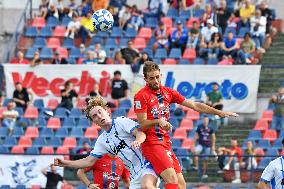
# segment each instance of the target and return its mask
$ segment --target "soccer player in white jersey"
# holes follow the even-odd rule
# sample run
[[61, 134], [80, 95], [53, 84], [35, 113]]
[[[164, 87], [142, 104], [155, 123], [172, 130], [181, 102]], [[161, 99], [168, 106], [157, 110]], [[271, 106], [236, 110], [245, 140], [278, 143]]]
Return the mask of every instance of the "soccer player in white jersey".
[[[258, 184], [258, 188], [261, 189], [270, 189], [270, 184], [272, 189], [284, 189], [284, 156], [281, 156], [270, 162], [263, 172], [261, 176], [261, 178]], [[284, 148], [284, 137], [282, 140], [282, 151]]]
[[85, 111], [88, 118], [101, 127], [104, 131], [98, 138], [94, 147], [89, 156], [83, 159], [78, 160], [74, 161], [69, 160], [65, 160], [57, 158], [54, 161], [54, 165], [63, 167], [82, 168], [90, 167], [95, 163], [97, 159], [101, 158], [104, 154], [108, 154], [117, 155], [124, 163], [127, 168], [130, 172], [130, 189], [150, 188], [154, 189], [157, 183], [147, 180], [146, 175], [152, 175], [157, 177], [151, 165], [142, 155], [140, 148], [141, 143], [143, 143], [146, 138], [146, 135], [138, 129], [138, 124], [134, 121], [125, 117], [119, 117], [112, 120], [107, 110], [106, 102], [100, 97], [95, 97], [88, 101], [87, 107]]

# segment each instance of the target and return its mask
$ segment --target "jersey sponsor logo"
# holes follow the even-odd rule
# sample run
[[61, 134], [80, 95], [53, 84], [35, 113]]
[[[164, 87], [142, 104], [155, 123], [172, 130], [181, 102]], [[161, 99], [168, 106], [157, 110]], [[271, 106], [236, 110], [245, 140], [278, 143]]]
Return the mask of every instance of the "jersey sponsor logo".
[[135, 101], [135, 105], [136, 109], [141, 109], [142, 107], [141, 106], [141, 102], [139, 101]]
[[124, 149], [127, 145], [125, 141], [123, 140], [121, 140], [118, 145], [113, 147], [113, 149], [111, 146], [111, 149], [116, 156], [121, 150], [122, 149]]

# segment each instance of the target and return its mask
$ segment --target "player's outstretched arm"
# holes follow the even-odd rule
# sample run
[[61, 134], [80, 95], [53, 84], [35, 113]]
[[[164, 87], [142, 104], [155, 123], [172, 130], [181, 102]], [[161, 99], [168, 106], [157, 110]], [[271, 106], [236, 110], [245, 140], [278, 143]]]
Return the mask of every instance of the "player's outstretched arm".
[[259, 181], [258, 186], [257, 185], [258, 189], [270, 189], [270, 188], [269, 184], [262, 181]]
[[54, 160], [54, 164], [53, 165], [62, 167], [66, 167], [77, 168], [77, 169], [82, 168], [86, 168], [92, 166], [96, 161], [98, 159], [92, 156], [88, 156], [88, 157], [78, 160], [73, 161], [71, 160], [64, 160], [59, 158], [55, 158]]
[[144, 132], [137, 130], [139, 129], [134, 129], [132, 133], [136, 138], [136, 140], [131, 143], [132, 148], [136, 149], [140, 147], [140, 145], [144, 142], [146, 138], [146, 134]]
[[99, 184], [92, 184], [87, 177], [87, 176], [84, 169], [78, 169], [77, 174], [77, 175], [81, 182], [83, 182], [88, 188], [89, 189], [100, 189]]
[[180, 104], [182, 105], [192, 109], [201, 113], [212, 114], [219, 115], [217, 116], [224, 117], [229, 117], [231, 116], [236, 117], [239, 115], [233, 112], [226, 112], [218, 110], [203, 103], [191, 101], [191, 100], [186, 99]]
[[140, 128], [142, 131], [146, 131], [146, 130], [151, 128], [155, 126], [155, 125], [159, 125], [160, 126], [165, 130], [170, 130], [172, 127], [170, 123], [162, 119], [158, 119], [148, 120], [147, 118], [147, 114], [145, 113], [136, 113], [138, 122], [139, 122]]

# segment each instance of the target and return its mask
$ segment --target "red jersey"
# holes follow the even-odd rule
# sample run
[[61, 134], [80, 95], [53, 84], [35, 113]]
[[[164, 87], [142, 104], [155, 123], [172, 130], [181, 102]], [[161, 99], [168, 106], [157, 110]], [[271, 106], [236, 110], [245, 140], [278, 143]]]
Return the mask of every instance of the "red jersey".
[[[170, 103], [176, 103], [180, 104], [186, 99], [182, 95], [175, 90], [167, 87], [161, 86], [159, 90], [155, 91], [151, 90], [147, 85], [139, 91], [134, 98], [134, 109], [135, 113], [147, 113], [147, 119], [150, 120], [156, 119], [163, 118], [168, 121], [170, 114]], [[168, 132], [162, 129], [158, 125], [145, 131], [147, 137], [145, 141], [142, 145], [150, 144], [170, 143], [170, 137]]]
[[230, 150], [235, 151], [235, 154], [240, 162], [241, 159], [242, 153], [242, 148], [238, 147], [231, 147]]
[[93, 166], [85, 169], [85, 172], [93, 171], [93, 175], [94, 181], [95, 184], [99, 184], [100, 189], [110, 189], [108, 188], [116, 189], [118, 188], [118, 184], [121, 177], [123, 180], [127, 180], [130, 176], [129, 172], [120, 158], [116, 157], [112, 157], [108, 155], [104, 155], [103, 157], [97, 160]]

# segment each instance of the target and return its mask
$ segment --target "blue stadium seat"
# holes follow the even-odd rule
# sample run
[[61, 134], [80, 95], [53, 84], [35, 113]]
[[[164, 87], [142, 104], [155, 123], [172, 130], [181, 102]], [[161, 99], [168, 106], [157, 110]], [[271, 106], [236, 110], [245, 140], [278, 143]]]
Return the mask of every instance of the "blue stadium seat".
[[146, 24], [145, 25], [146, 27], [155, 28], [158, 26], [158, 19], [154, 17], [149, 17], [147, 18], [146, 19]]
[[98, 43], [103, 44], [103, 39], [102, 38], [98, 36], [93, 36], [95, 37], [92, 37], [91, 41], [91, 45], [94, 45]]
[[8, 136], [8, 128], [4, 127], [0, 127], [0, 138], [2, 138]]
[[198, 65], [204, 65], [205, 62], [203, 58], [200, 58], [198, 57], [194, 59], [193, 64]]
[[270, 142], [267, 140], [262, 139], [261, 141], [260, 139], [257, 145], [257, 147], [265, 149], [269, 149], [271, 146], [270, 147]]
[[189, 19], [191, 16], [191, 11], [189, 10], [181, 10], [179, 16], [179, 18], [185, 19]]
[[15, 127], [13, 131], [13, 136], [15, 137], [19, 137], [24, 135], [24, 129], [21, 127]]
[[0, 149], [0, 154], [4, 154], [9, 153], [9, 148], [5, 146], [2, 146], [1, 144]]
[[167, 17], [174, 18], [174, 19], [178, 17], [179, 15], [178, 14], [178, 10], [174, 8], [169, 8], [169, 9], [166, 15]]
[[53, 54], [52, 49], [45, 47], [41, 50], [40, 57], [40, 58], [45, 59], [52, 59], [53, 58]]
[[[53, 137], [48, 141], [47, 146], [57, 147], [62, 146], [62, 142], [60, 138], [58, 137], [60, 136], [55, 136], [57, 137]], [[65, 137], [69, 135], [67, 133], [67, 135]]]
[[42, 128], [46, 127], [47, 123], [45, 119], [43, 117], [39, 117], [38, 120], [38, 127]]
[[275, 140], [272, 147], [274, 149], [278, 149], [278, 150], [282, 149], [282, 138], [284, 137], [280, 138], [279, 136], [279, 139]]
[[268, 158], [266, 157], [262, 159], [258, 165], [258, 167], [257, 168], [262, 170], [266, 168], [265, 167], [269, 164], [272, 159], [273, 158]]
[[125, 109], [121, 109], [119, 108], [115, 110], [112, 114], [112, 118], [116, 118], [122, 116], [126, 116], [126, 110]]
[[16, 126], [23, 127], [29, 126], [31, 122], [30, 121], [29, 119], [22, 117], [21, 117], [17, 120], [16, 125]]
[[75, 48], [74, 43], [73, 39], [69, 38], [65, 38], [63, 42], [62, 47], [69, 49], [73, 48], [74, 46]]
[[23, 108], [19, 107], [15, 107], [15, 110], [18, 112], [19, 116], [23, 116], [24, 114]]
[[150, 58], [153, 58], [153, 52], [151, 48], [146, 48], [143, 50], [143, 54], [144, 52], [147, 53]]
[[120, 48], [124, 48], [128, 46], [128, 43], [129, 39], [127, 38], [121, 38], [120, 41], [119, 46]]
[[119, 108], [126, 109], [128, 111], [132, 106], [131, 100], [127, 99], [120, 101], [119, 106]]
[[163, 59], [167, 58], [167, 52], [165, 48], [158, 48], [155, 53], [155, 56], [153, 57]]
[[284, 138], [284, 130], [281, 130], [279, 134], [279, 137], [277, 137], [281, 139]]
[[5, 98], [3, 104], [3, 106], [7, 107], [8, 103], [13, 100], [9, 98]]
[[33, 146], [28, 148], [27, 149], [25, 153], [31, 155], [36, 155], [40, 154], [38, 147]]
[[26, 30], [24, 35], [26, 36], [24, 37], [37, 37], [38, 33], [38, 31], [36, 27], [30, 27], [26, 28]]
[[43, 137], [39, 137], [37, 138], [33, 141], [32, 146], [37, 147], [42, 147], [47, 145], [46, 139]]
[[274, 159], [275, 158], [279, 156], [279, 153], [277, 149], [269, 148], [269, 150], [268, 148], [265, 154], [265, 155]]
[[57, 129], [56, 133], [55, 131], [55, 136], [58, 137], [64, 138], [65, 137], [69, 136], [68, 129], [66, 128], [60, 127], [62, 128]]
[[276, 19], [276, 9], [272, 8], [270, 9], [271, 11], [273, 21], [274, 20]]
[[152, 49], [153, 46], [156, 41], [155, 37], [151, 37], [148, 42], [146, 48], [151, 49]]
[[261, 140], [262, 139], [262, 135], [260, 131], [256, 130], [251, 130], [253, 131], [250, 131], [248, 138], [250, 140]]
[[4, 139], [3, 146], [8, 147], [12, 147], [18, 144], [17, 143], [16, 137], [12, 136], [8, 136]]
[[89, 138], [86, 138], [82, 137], [78, 140], [77, 145], [79, 147], [83, 146], [84, 141], [85, 142], [88, 142], [90, 146], [91, 144], [91, 142]]
[[104, 38], [107, 38], [109, 36], [109, 32], [105, 32], [99, 31], [96, 36]]
[[198, 127], [193, 127], [195, 128], [188, 133], [188, 138], [194, 138], [196, 132], [196, 128]]
[[77, 63], [75, 58], [69, 58], [71, 57], [67, 58], [68, 65], [69, 64], [76, 64]]
[[190, 64], [189, 60], [185, 59], [180, 59], [179, 62], [180, 65], [189, 65]]
[[56, 109], [55, 113], [55, 117], [62, 118], [66, 118], [68, 116], [69, 112], [70, 111], [65, 108], [60, 107]]
[[162, 64], [161, 59], [159, 58], [153, 58], [153, 61], [157, 64], [159, 65]]
[[181, 140], [179, 139], [173, 139], [171, 140], [172, 142], [172, 146], [175, 147], [181, 147]]
[[50, 26], [46, 26], [42, 28], [40, 33], [39, 36], [47, 38], [47, 37], [51, 37], [52, 35], [52, 28]]
[[179, 48], [172, 48], [169, 55], [169, 58], [180, 59], [178, 58], [182, 57], [181, 49]]
[[15, 189], [26, 189], [26, 186], [24, 185], [17, 185]]
[[194, 9], [192, 13], [192, 16], [195, 18], [202, 18], [200, 17], [204, 14], [205, 10], [201, 9]]
[[69, 16], [65, 16], [62, 18], [61, 25], [62, 25], [67, 27], [70, 21], [72, 21], [72, 20]]
[[191, 162], [189, 158], [190, 157], [185, 157], [187, 158], [178, 158], [179, 161], [182, 167], [182, 170], [187, 171], [189, 171], [191, 168]]
[[58, 19], [56, 17], [50, 16], [49, 18], [48, 16], [47, 22], [47, 26], [54, 27], [60, 24]]
[[78, 123], [77, 127], [82, 128], [86, 128], [90, 126], [90, 123], [88, 119], [86, 118], [80, 118]]
[[229, 31], [230, 33], [231, 31], [236, 38], [237, 34], [236, 28], [230, 27], [226, 27], [224, 34], [224, 37], [227, 37], [227, 33], [228, 35]]
[[69, 55], [70, 58], [81, 58], [82, 57], [80, 51], [80, 49], [75, 47], [74, 47], [72, 48], [71, 49]]
[[177, 23], [180, 22], [184, 25], [186, 25], [186, 19], [182, 18], [179, 18], [175, 20], [174, 25], [175, 26], [177, 26]]
[[87, 186], [83, 184], [80, 184], [76, 186], [76, 189], [87, 189]]
[[48, 137], [49, 138], [54, 136], [54, 133], [52, 129], [50, 128], [42, 128], [42, 130], [40, 132], [40, 136], [43, 137]]
[[44, 103], [43, 99], [35, 99], [33, 104], [34, 104], [35, 107], [39, 108], [43, 108], [44, 107]]
[[137, 35], [137, 31], [133, 28], [127, 28], [125, 32], [125, 37], [131, 38], [135, 38]]
[[82, 111], [81, 110], [77, 108], [73, 108], [73, 110], [72, 108], [69, 116], [71, 118], [77, 118], [78, 119], [83, 116]]
[[177, 148], [176, 153], [175, 151], [176, 156], [181, 157], [188, 157], [189, 155], [189, 153], [186, 149], [182, 148]]
[[209, 58], [207, 64], [210, 65], [216, 65], [218, 63], [218, 59], [216, 58]]
[[247, 142], [250, 141], [253, 143], [253, 147], [256, 147], [256, 144], [254, 140], [251, 140], [247, 139], [243, 141], [242, 145], [242, 149], [245, 149], [243, 150], [247, 149]]
[[110, 37], [114, 37], [115, 38], [124, 36], [123, 35], [123, 30], [119, 27], [113, 27], [112, 30]]
[[238, 34], [238, 38], [243, 38], [245, 34], [245, 33], [249, 33], [250, 31], [250, 29], [246, 27], [241, 27], [239, 30]]
[[75, 127], [77, 128], [72, 128], [70, 134], [70, 136], [74, 137], [79, 138], [83, 137], [84, 135], [83, 129], [81, 128]]
[[8, 185], [2, 185], [1, 187], [0, 185], [0, 189], [10, 189], [12, 188]]
[[[34, 49], [37, 50], [37, 48], [41, 48], [46, 47], [46, 42], [45, 38], [39, 37], [35, 38], [35, 40], [33, 46]], [[33, 52], [32, 56], [32, 58], [34, 54]]]
[[169, 122], [173, 127], [173, 129], [175, 129], [179, 127], [179, 121], [175, 118], [170, 117]]
[[172, 103], [171, 105], [170, 103], [170, 109], [169, 107], [170, 111], [170, 112], [174, 112], [176, 110], [177, 106], [177, 104], [176, 103]]
[[76, 124], [74, 118], [70, 117], [66, 117], [68, 118], [65, 118], [63, 122], [62, 127], [65, 128], [69, 129], [70, 127], [70, 129], [76, 127]]
[[116, 39], [114, 38], [107, 38], [105, 48], [112, 49], [113, 49], [117, 48]]

